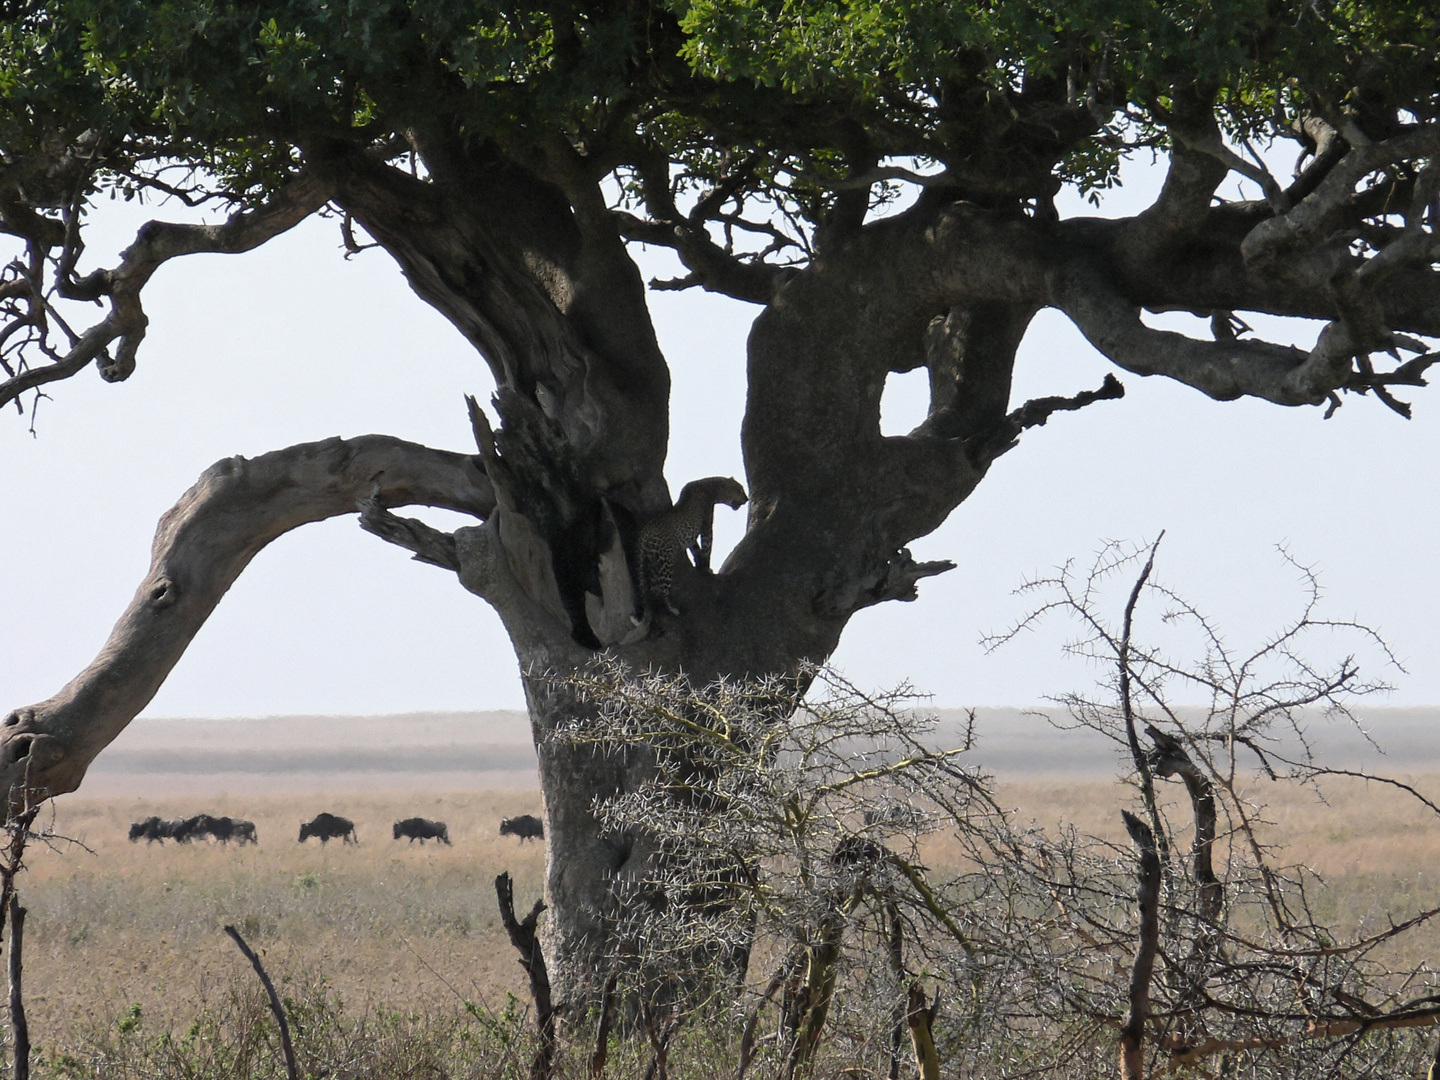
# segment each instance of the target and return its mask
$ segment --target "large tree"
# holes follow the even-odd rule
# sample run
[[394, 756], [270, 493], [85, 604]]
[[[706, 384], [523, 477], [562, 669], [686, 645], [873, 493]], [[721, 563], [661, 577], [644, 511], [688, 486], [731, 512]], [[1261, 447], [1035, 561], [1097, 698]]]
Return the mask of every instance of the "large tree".
[[[261, 546], [295, 526], [359, 509], [366, 528], [449, 570], [500, 613], [526, 677], [548, 813], [552, 964], [568, 989], [603, 944], [607, 879], [634, 875], [649, 855], [644, 835], [601, 836], [591, 798], [633, 785], [643, 762], [544, 737], [585, 709], [557, 680], [608, 648], [631, 665], [685, 672], [693, 679], [795, 672], [829, 655], [856, 610], [914, 596], [918, 581], [950, 564], [914, 562], [905, 545], [941, 524], [1029, 426], [1121, 391], [1118, 384], [1012, 405], [1015, 350], [1037, 310], [1059, 308], [1117, 368], [1170, 377], [1213, 397], [1334, 408], [1351, 391], [1407, 412], [1390, 387], [1421, 384], [1440, 325], [1440, 19], [1425, 2], [1065, 0], [685, 0], [514, 5], [462, 0], [0, 0], [0, 224], [17, 255], [0, 276], [0, 404], [19, 401], [94, 364], [106, 380], [124, 380], [143, 359], [145, 283], [162, 263], [198, 252], [246, 252], [330, 207], [350, 244], [377, 242], [491, 367], [498, 429], [472, 408], [478, 454], [450, 453], [379, 436], [310, 444], [216, 464], [160, 523], [151, 570], [96, 661], [51, 699], [10, 713], [3, 726], [0, 789], [74, 791], [92, 758], [145, 706], [228, 587]], [[640, 530], [671, 505], [665, 467], [669, 381], [630, 244], [673, 249], [686, 272], [653, 288], [707, 288], [759, 306], [747, 354], [748, 404], [742, 435], [750, 509], [744, 539], [716, 573], [677, 565], [671, 598], [634, 596]], [[92, 205], [114, 191], [159, 193], [222, 213], [213, 224], [151, 220], [113, 267], [80, 271]], [[1130, 219], [1060, 218], [1053, 200], [1065, 185], [1102, 189], [1130, 153], [1168, 156], [1167, 180], [1154, 204]], [[888, 374], [926, 368], [931, 381], [930, 415], [905, 437], [881, 436], [879, 402]], [[1315, 319], [1319, 338], [1309, 351], [1255, 339], [1237, 311]], [[448, 534], [391, 512], [413, 503], [462, 510], [480, 523]], [[1149, 327], [1143, 312], [1189, 312], [1210, 320], [1209, 338]], [[1299, 155], [1294, 177], [1277, 178], [1262, 151], [1288, 139]], [[1255, 184], [1254, 201], [1220, 198], [1232, 173]]]

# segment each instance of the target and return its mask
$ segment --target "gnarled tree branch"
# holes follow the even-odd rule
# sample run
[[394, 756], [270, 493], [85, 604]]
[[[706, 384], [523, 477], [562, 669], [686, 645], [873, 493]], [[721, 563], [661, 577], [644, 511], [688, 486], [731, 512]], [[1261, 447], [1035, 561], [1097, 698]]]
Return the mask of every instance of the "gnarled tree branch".
[[1096, 349], [1121, 368], [1142, 375], [1162, 374], [1224, 402], [1248, 395], [1284, 405], [1313, 405], [1325, 402], [1334, 390], [1345, 385], [1352, 373], [1356, 346], [1347, 328], [1335, 321], [1324, 329], [1310, 352], [1260, 341], [1234, 340], [1204, 341], [1144, 326], [1137, 308], [1120, 295], [1097, 267], [1070, 266], [1051, 275], [1052, 302], [1067, 314]]
[[93, 758], [146, 706], [229, 587], [257, 553], [278, 536], [304, 524], [355, 511], [358, 502], [369, 498], [388, 505], [430, 505], [486, 517], [495, 507], [492, 487], [470, 456], [436, 450], [380, 435], [297, 445], [252, 459], [234, 457], [214, 464], [159, 522], [149, 572], [97, 658], [51, 699], [10, 712], [0, 728], [0, 793], [26, 787], [43, 796], [75, 790]]
[[1281, 258], [1292, 247], [1326, 241], [1338, 225], [1357, 184], [1377, 169], [1402, 161], [1440, 154], [1440, 125], [1426, 125], [1385, 141], [1353, 147], [1297, 205], [1256, 225], [1242, 243], [1241, 252], [1247, 264], [1258, 265]]
[[[119, 382], [133, 373], [137, 351], [149, 324], [141, 303], [141, 291], [158, 268], [172, 258], [199, 253], [241, 253], [257, 247], [293, 227], [324, 206], [329, 194], [314, 175], [304, 172], [262, 206], [234, 214], [222, 224], [202, 225], [151, 221], [138, 230], [135, 241], [123, 252], [119, 267], [94, 271], [80, 279], [69, 279], [66, 271], [57, 274], [56, 289], [63, 298], [74, 300], [110, 300], [110, 313], [83, 333], [73, 335], [67, 352], [40, 366], [18, 365], [14, 375], [0, 384], [0, 406], [31, 389], [72, 376], [98, 357], [102, 379]], [[49, 356], [48, 325], [37, 325], [37, 346]], [[44, 281], [29, 280], [29, 290], [37, 299], [45, 293]], [[34, 313], [15, 317], [35, 323]], [[43, 272], [43, 260], [30, 276]], [[119, 339], [113, 357], [108, 349]]]
[[421, 521], [392, 514], [371, 497], [357, 503], [360, 514], [359, 523], [362, 529], [388, 542], [412, 552], [415, 561], [458, 572], [460, 567], [454, 535], [436, 529]]
[[652, 153], [645, 156], [635, 170], [649, 216], [649, 220], [621, 211], [614, 211], [618, 229], [626, 239], [673, 249], [691, 274], [681, 280], [736, 299], [759, 304], [769, 304], [781, 287], [797, 273], [791, 268], [769, 265], [762, 259], [744, 259], [727, 250], [710, 237], [706, 223], [717, 215], [732, 190], [723, 182], [700, 199], [693, 214], [682, 214], [670, 190], [670, 164], [663, 155]]

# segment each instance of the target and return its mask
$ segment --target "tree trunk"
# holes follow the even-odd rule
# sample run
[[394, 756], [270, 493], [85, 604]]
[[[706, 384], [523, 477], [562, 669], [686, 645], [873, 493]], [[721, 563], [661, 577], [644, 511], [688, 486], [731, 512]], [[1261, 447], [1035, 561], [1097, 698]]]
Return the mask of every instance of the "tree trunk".
[[[694, 682], [784, 674], [828, 658], [853, 613], [886, 600], [913, 600], [919, 579], [952, 568], [950, 563], [916, 564], [904, 545], [940, 525], [1026, 426], [1118, 391], [1118, 385], [1075, 399], [1044, 399], [1007, 414], [1015, 350], [1033, 314], [1051, 293], [1053, 264], [1030, 224], [955, 205], [901, 215], [837, 240], [809, 267], [778, 284], [748, 343], [749, 397], [742, 436], [751, 499], [744, 539], [716, 573], [679, 562], [669, 596], [679, 615], [651, 602], [636, 626], [635, 543], [640, 527], [671, 504], [664, 470], [669, 378], [649, 320], [643, 284], [601, 196], [600, 176], [562, 146], [521, 164], [444, 132], [413, 135], [430, 177], [425, 182], [339, 147], [306, 147], [308, 162], [332, 197], [394, 257], [419, 295], [447, 316], [484, 357], [496, 379], [497, 429], [472, 402], [478, 456], [447, 454], [379, 438], [319, 444], [215, 466], [160, 525], [152, 570], [98, 660], [51, 701], [12, 713], [1, 733], [0, 785], [73, 791], [91, 760], [147, 703], [236, 575], [262, 545], [299, 523], [360, 509], [363, 527], [456, 574], [501, 615], [521, 668], [538, 752], [548, 835], [545, 939], [556, 998], [577, 1016], [605, 982], [615, 884], [642, 876], [653, 855], [645, 836], [604, 836], [592, 812], [594, 800], [632, 789], [648, 775], [650, 762], [550, 738], [561, 727], [586, 724], [590, 708], [562, 683], [604, 650], [637, 670], [684, 671]], [[882, 437], [878, 413], [887, 375], [923, 366], [931, 372], [932, 406], [927, 421], [905, 437]], [[414, 501], [465, 510], [483, 522], [448, 535], [389, 511]]]

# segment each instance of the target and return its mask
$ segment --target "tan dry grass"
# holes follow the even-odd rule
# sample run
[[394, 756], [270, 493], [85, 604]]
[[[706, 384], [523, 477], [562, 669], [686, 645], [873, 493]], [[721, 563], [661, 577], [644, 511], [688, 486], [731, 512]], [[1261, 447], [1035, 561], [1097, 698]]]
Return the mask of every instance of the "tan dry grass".
[[[454, 1012], [463, 997], [501, 1009], [507, 990], [524, 997], [524, 980], [496, 918], [493, 879], [503, 869], [517, 877], [517, 904], [528, 906], [541, 888], [544, 848], [496, 835], [500, 816], [540, 809], [535, 790], [448, 793], [423, 790], [287, 795], [258, 792], [204, 798], [192, 795], [59, 799], [54, 824], [57, 831], [84, 841], [94, 852], [32, 850], [21, 893], [28, 908], [27, 975], [33, 1037], [44, 1047], [69, 1043], [89, 1026], [110, 1024], [132, 1004], [139, 1003], [149, 1024], [186, 1024], [200, 997], [249, 971], [219, 928], [231, 921], [258, 947], [275, 977], [324, 975], [351, 1007]], [[1269, 803], [1270, 840], [1287, 845], [1287, 861], [1302, 862], [1326, 877], [1325, 913], [1348, 925], [1376, 926], [1387, 909], [1399, 916], [1440, 903], [1434, 868], [1440, 864], [1440, 820], [1392, 790], [1354, 781], [1331, 781], [1323, 804], [1311, 792], [1274, 785], [1256, 786], [1253, 795]], [[1118, 808], [1134, 804], [1133, 792], [1111, 781], [1010, 780], [999, 786], [1002, 803], [1047, 826], [1065, 822], [1123, 843]], [[203, 810], [256, 820], [261, 843], [258, 848], [129, 844], [128, 824], [151, 814], [174, 818]], [[323, 808], [353, 818], [362, 841], [358, 847], [296, 843], [299, 822]], [[391, 821], [414, 814], [448, 821], [454, 848], [391, 841]], [[1440, 959], [1440, 933], [1429, 931], [1406, 948], [1405, 959]], [[1411, 779], [1430, 793], [1440, 791], [1440, 773]], [[928, 861], [941, 871], [949, 855], [942, 847]]]
[[[1302, 863], [1324, 876], [1337, 877], [1399, 875], [1408, 879], [1440, 865], [1440, 818], [1412, 796], [1392, 786], [1350, 778], [1331, 777], [1316, 788], [1258, 781], [1246, 785], [1245, 794], [1270, 843], [1284, 847], [1287, 861]], [[1120, 808], [1136, 809], [1136, 790], [1117, 781], [1068, 782], [1046, 779], [1002, 782], [997, 786], [1001, 803], [1047, 828], [1069, 823], [1086, 833], [1125, 843], [1125, 833], [1120, 818]], [[1160, 785], [1169, 816], [1178, 824], [1188, 821], [1188, 808], [1180, 784]], [[1399, 778], [1440, 804], [1440, 773]]]
[[[38, 1045], [56, 1046], [93, 1024], [106, 1024], [134, 1003], [157, 1022], [187, 1024], [199, 994], [249, 970], [220, 928], [232, 922], [264, 956], [273, 977], [323, 975], [353, 1007], [428, 1011], [442, 1003], [453, 1013], [464, 998], [503, 1007], [505, 990], [523, 991], [524, 983], [495, 911], [494, 876], [506, 869], [516, 878], [516, 903], [528, 905], [541, 893], [544, 847], [497, 836], [500, 816], [540, 810], [535, 791], [493, 791], [481, 793], [327, 793], [322, 796], [183, 797], [58, 800], [53, 828], [91, 848], [48, 851], [32, 845], [20, 890], [27, 909], [26, 970], [31, 1030]], [[259, 847], [128, 843], [128, 823], [155, 814], [169, 818], [204, 811], [255, 820]], [[297, 843], [298, 823], [324, 808], [355, 820], [360, 845]], [[414, 814], [448, 821], [453, 847], [391, 840], [391, 822]]]
[[[1330, 777], [1317, 788], [1255, 780], [1244, 790], [1260, 835], [1276, 865], [1302, 867], [1319, 877], [1311, 896], [1315, 916], [1338, 933], [1366, 936], [1382, 932], [1392, 923], [1440, 905], [1440, 818], [1411, 795], [1391, 786], [1350, 778]], [[1017, 810], [1021, 820], [1031, 820], [1049, 829], [1065, 823], [1128, 849], [1119, 809], [1138, 810], [1137, 791], [1117, 781], [1066, 782], [1043, 779], [1000, 783], [1001, 804]], [[1407, 968], [1423, 963], [1440, 966], [1440, 923], [1432, 923], [1384, 948], [1385, 962]], [[1162, 805], [1183, 846], [1192, 836], [1190, 810], [1180, 784], [1161, 785]], [[1440, 772], [1397, 777], [1440, 805]], [[1223, 842], [1217, 849], [1217, 864], [1225, 855]]]

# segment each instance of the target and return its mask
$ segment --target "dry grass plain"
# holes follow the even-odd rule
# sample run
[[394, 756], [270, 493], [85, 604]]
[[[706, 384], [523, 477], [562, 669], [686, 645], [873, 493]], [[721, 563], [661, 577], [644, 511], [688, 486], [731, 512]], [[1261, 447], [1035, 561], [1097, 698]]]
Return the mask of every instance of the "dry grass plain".
[[[517, 906], [530, 904], [541, 890], [544, 848], [495, 834], [501, 815], [540, 810], [538, 792], [522, 791], [416, 793], [327, 792], [322, 798], [257, 794], [200, 800], [192, 796], [60, 800], [53, 824], [55, 831], [85, 844], [45, 851], [33, 846], [20, 887], [28, 912], [26, 940], [27, 1005], [36, 1044], [53, 1047], [138, 1005], [149, 1022], [185, 1026], [200, 1001], [211, 998], [248, 967], [221, 930], [230, 922], [260, 951], [274, 978], [325, 979], [348, 1005], [406, 1011], [456, 1010], [465, 998], [501, 1009], [506, 988], [522, 992], [524, 983], [496, 914], [494, 876], [507, 869], [516, 880]], [[259, 846], [128, 843], [128, 823], [150, 815], [179, 817], [203, 809], [256, 821]], [[360, 844], [297, 842], [298, 824], [324, 808], [354, 819]], [[448, 821], [453, 847], [391, 840], [391, 821], [416, 814]]]
[[[500, 817], [540, 809], [523, 717], [481, 722], [457, 719], [277, 722], [262, 742], [233, 722], [142, 722], [129, 731], [108, 763], [103, 755], [81, 793], [57, 799], [51, 826], [84, 846], [33, 847], [20, 885], [29, 914], [26, 938], [27, 997], [33, 1041], [43, 1051], [81, 1046], [94, 1033], [112, 1027], [136, 1004], [149, 1029], [184, 1028], [200, 1007], [252, 975], [220, 928], [233, 922], [262, 953], [273, 976], [306, 982], [322, 976], [350, 1009], [456, 1013], [467, 999], [498, 1013], [509, 990], [524, 998], [524, 979], [497, 918], [492, 880], [505, 869], [517, 878], [517, 908], [540, 894], [544, 848], [496, 835]], [[1326, 879], [1321, 910], [1354, 927], [1371, 927], [1440, 902], [1440, 819], [1395, 791], [1359, 781], [1335, 780], [1317, 795], [1272, 784], [1256, 785], [1254, 797], [1268, 804], [1269, 839]], [[1132, 792], [1092, 769], [1075, 778], [1005, 768], [998, 783], [1002, 803], [1047, 826], [1062, 823], [1120, 841], [1119, 807], [1131, 805]], [[175, 818], [202, 810], [255, 820], [259, 847], [128, 843], [128, 824], [152, 814]], [[298, 824], [323, 809], [355, 819], [360, 845], [297, 843]], [[416, 814], [448, 821], [454, 847], [392, 841], [391, 821]], [[1406, 756], [1412, 782], [1440, 802], [1440, 762], [1416, 750]], [[1406, 949], [1411, 958], [1440, 960], [1440, 933], [1428, 932]], [[250, 752], [263, 755], [270, 766], [245, 768]], [[931, 866], [943, 867], [946, 853], [937, 849]]]

